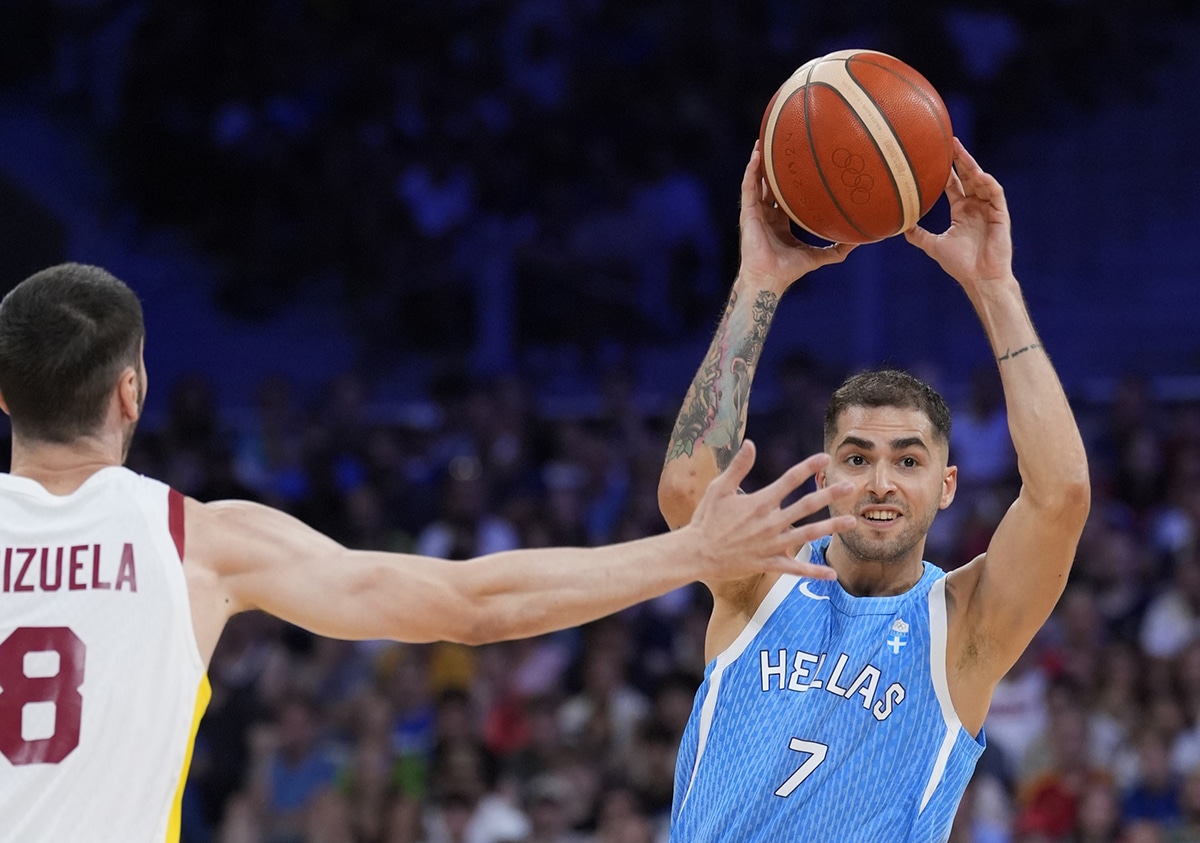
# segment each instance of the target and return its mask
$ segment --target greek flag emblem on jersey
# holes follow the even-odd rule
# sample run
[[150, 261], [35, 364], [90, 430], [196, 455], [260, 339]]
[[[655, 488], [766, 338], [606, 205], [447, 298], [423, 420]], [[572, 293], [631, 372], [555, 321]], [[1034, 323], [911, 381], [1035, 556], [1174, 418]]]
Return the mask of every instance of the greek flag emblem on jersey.
[[901, 650], [908, 642], [909, 624], [900, 617], [893, 622], [886, 644], [893, 654], [899, 654]]

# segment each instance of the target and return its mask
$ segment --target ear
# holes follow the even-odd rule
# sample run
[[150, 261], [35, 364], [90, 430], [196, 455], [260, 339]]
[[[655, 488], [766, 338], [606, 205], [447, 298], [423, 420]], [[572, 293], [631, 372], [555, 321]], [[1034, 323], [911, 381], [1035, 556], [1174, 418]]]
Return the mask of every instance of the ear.
[[817, 471], [814, 476], [815, 482], [818, 489], [823, 488], [827, 485], [827, 475], [825, 469], [823, 468]]
[[139, 399], [140, 392], [138, 374], [132, 367], [127, 367], [122, 372], [118, 380], [117, 391], [117, 401], [123, 420], [133, 422], [139, 420], [141, 409]]
[[948, 466], [944, 471], [942, 485], [942, 491], [939, 503], [939, 509], [945, 509], [951, 504], [955, 496], [957, 488], [957, 475], [958, 471], [957, 466]]
[[2, 393], [0, 393], [0, 409], [7, 415], [11, 415], [8, 408], [7, 403], [4, 398]]

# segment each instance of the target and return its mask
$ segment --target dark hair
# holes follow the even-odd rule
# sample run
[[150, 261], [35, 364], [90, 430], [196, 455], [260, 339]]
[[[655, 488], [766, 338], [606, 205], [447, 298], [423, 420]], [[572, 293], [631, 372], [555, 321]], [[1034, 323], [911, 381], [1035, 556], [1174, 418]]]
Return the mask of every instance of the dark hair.
[[99, 267], [68, 263], [42, 270], [20, 283], [0, 301], [0, 392], [8, 406], [14, 433], [38, 441], [66, 443], [95, 431], [101, 423], [113, 388], [125, 367], [138, 368], [144, 332], [142, 307], [135, 293], [121, 281]]
[[892, 369], [864, 371], [850, 377], [833, 393], [825, 414], [824, 427], [824, 442], [827, 449], [831, 445], [836, 434], [840, 415], [849, 407], [896, 407], [921, 411], [930, 419], [939, 438], [944, 442], [949, 442], [951, 423], [950, 411], [944, 399], [930, 386], [906, 372]]

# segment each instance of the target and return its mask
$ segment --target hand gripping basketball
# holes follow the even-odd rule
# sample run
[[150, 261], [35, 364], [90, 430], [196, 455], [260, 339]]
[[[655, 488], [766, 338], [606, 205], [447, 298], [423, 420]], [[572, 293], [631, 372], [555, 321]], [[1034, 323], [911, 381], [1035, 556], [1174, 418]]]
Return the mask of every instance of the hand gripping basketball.
[[875, 242], [908, 230], [931, 209], [943, 190], [951, 166], [953, 133], [946, 106], [935, 88], [915, 69], [893, 56], [870, 50], [841, 50], [813, 60], [800, 67], [782, 84], [768, 104], [760, 128], [766, 175], [776, 201], [799, 226], [823, 239], [840, 243]]

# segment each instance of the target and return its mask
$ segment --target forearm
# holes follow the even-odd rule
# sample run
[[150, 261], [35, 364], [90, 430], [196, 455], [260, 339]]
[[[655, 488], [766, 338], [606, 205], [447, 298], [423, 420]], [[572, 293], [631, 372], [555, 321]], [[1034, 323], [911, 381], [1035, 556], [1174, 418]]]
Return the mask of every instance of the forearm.
[[748, 413], [749, 394], [767, 332], [776, 312], [779, 300], [778, 293], [739, 275], [708, 350], [687, 392], [670, 438], [658, 490], [659, 507], [669, 526], [673, 529], [688, 521], [707, 483], [728, 465], [744, 439]]
[[1011, 277], [968, 293], [985, 329], [999, 369], [1005, 395], [1010, 433], [1017, 456], [1023, 483], [1023, 494], [1039, 504], [1060, 505], [1088, 482], [1086, 455], [1079, 430], [1060, 381], [1033, 325], [1017, 281]]
[[744, 437], [750, 388], [766, 335], [778, 305], [778, 293], [755, 287], [739, 278], [733, 288], [723, 316], [705, 357], [687, 393], [672, 433], [667, 455], [668, 462], [683, 456], [694, 456], [700, 448], [712, 451], [719, 471], [726, 467]]
[[601, 548], [565, 547], [511, 550], [461, 561], [333, 547], [316, 549], [295, 548], [291, 575], [268, 577], [257, 588], [254, 606], [324, 636], [349, 640], [388, 639], [418, 643], [444, 640], [473, 645], [540, 634], [589, 622], [696, 580], [714, 557], [695, 528], [689, 528]]
[[590, 622], [694, 581], [701, 566], [701, 554], [705, 553], [696, 530], [687, 526], [681, 530], [600, 548], [552, 548], [509, 551], [455, 564], [455, 574], [461, 576], [461, 591], [468, 596], [471, 625], [463, 634], [470, 644], [533, 636]]
[[729, 464], [745, 436], [746, 414], [750, 397], [750, 385], [754, 378], [763, 344], [779, 303], [779, 294], [751, 285], [739, 278], [725, 306], [725, 312], [684, 399], [667, 447], [666, 466], [681, 458], [696, 458], [707, 452], [712, 467], [701, 485]]

